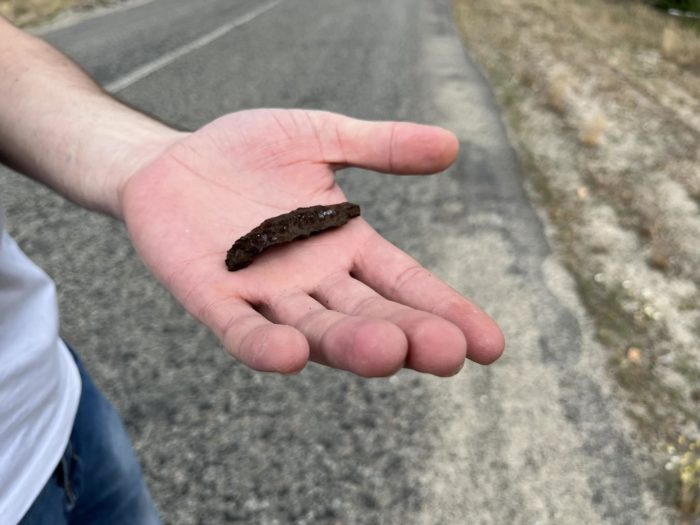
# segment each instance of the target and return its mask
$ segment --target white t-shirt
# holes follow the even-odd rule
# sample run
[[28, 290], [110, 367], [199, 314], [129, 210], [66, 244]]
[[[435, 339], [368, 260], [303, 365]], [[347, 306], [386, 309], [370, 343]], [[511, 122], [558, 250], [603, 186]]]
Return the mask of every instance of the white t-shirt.
[[81, 382], [75, 362], [59, 336], [58, 311], [54, 284], [47, 275], [29, 260], [3, 228], [2, 210], [0, 210], [0, 524], [16, 524], [27, 511], [53, 473], [67, 445], [80, 398]]

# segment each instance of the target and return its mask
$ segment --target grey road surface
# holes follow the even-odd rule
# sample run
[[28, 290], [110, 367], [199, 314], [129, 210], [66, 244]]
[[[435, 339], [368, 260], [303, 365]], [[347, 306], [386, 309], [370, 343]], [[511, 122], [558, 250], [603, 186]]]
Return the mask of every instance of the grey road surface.
[[154, 0], [96, 16], [42, 33], [124, 100], [179, 127], [194, 128], [223, 113], [262, 106], [319, 108], [371, 119], [406, 119], [446, 126], [460, 136], [462, 152], [456, 165], [441, 176], [397, 178], [353, 169], [340, 175], [341, 185], [380, 232], [482, 306], [502, 325], [508, 340], [507, 354], [490, 368], [469, 364], [457, 378], [439, 379], [405, 371], [390, 379], [366, 380], [311, 364], [300, 376], [286, 378], [255, 373], [231, 360], [208, 331], [193, 321], [149, 275], [133, 253], [122, 225], [79, 209], [33, 184], [3, 171], [0, 181], [9, 229], [24, 248], [58, 282], [64, 337], [80, 351], [96, 380], [122, 412], [165, 522], [175, 524], [473, 524], [662, 523], [668, 520], [647, 488], [632, 434], [614, 400], [602, 351], [594, 342], [569, 278], [549, 253], [541, 222], [526, 199], [517, 163], [486, 82], [459, 42], [446, 0], [284, 0], [271, 4], [250, 0]]

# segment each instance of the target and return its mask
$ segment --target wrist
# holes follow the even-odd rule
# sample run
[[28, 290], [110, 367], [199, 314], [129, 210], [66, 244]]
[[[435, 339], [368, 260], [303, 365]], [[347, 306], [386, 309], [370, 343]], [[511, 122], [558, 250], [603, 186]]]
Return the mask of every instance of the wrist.
[[[124, 189], [130, 178], [145, 168], [188, 134], [173, 129], [151, 120], [152, 125], [132, 130], [129, 134], [116, 141], [105, 163], [101, 174], [102, 182], [100, 186], [101, 196], [92, 196], [87, 200], [94, 205], [90, 207], [119, 219], [123, 219], [122, 197]], [[92, 185], [88, 184], [88, 192]]]
[[122, 219], [121, 196], [123, 189], [130, 177], [144, 168], [186, 134], [175, 130], [100, 93], [83, 96], [82, 112], [71, 115], [59, 115], [59, 122], [52, 123], [45, 129], [52, 130], [62, 129], [63, 133], [59, 137], [51, 131], [46, 132], [44, 143], [47, 147], [34, 170], [32, 165], [26, 173], [47, 184], [81, 206]]

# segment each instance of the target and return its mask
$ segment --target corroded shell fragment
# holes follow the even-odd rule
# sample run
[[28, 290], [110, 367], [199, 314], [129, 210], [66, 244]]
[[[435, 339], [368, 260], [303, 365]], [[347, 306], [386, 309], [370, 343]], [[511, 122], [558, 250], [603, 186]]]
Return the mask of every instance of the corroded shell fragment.
[[247, 234], [237, 240], [227, 253], [226, 264], [229, 271], [235, 271], [246, 267], [251, 264], [254, 258], [264, 250], [275, 245], [291, 242], [298, 239], [305, 238], [331, 228], [335, 228], [344, 225], [351, 219], [360, 215], [360, 207], [356, 204], [347, 202], [333, 205], [322, 205], [299, 208], [295, 210], [266, 220]]

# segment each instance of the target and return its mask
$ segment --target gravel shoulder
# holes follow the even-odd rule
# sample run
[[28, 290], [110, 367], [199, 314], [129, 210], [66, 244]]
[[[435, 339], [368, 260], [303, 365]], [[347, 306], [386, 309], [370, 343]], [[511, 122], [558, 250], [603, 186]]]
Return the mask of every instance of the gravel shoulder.
[[455, 0], [454, 12], [467, 47], [484, 69], [506, 114], [509, 132], [521, 158], [528, 191], [546, 225], [550, 243], [575, 280], [600, 342], [609, 350], [608, 373], [616, 380], [616, 396], [637, 429], [637, 441], [652, 465], [648, 480], [663, 501], [680, 509], [687, 520], [700, 517], [700, 419], [698, 415], [700, 396], [700, 242], [700, 30], [641, 5], [603, 0], [556, 2], [542, 0], [477, 2]]

